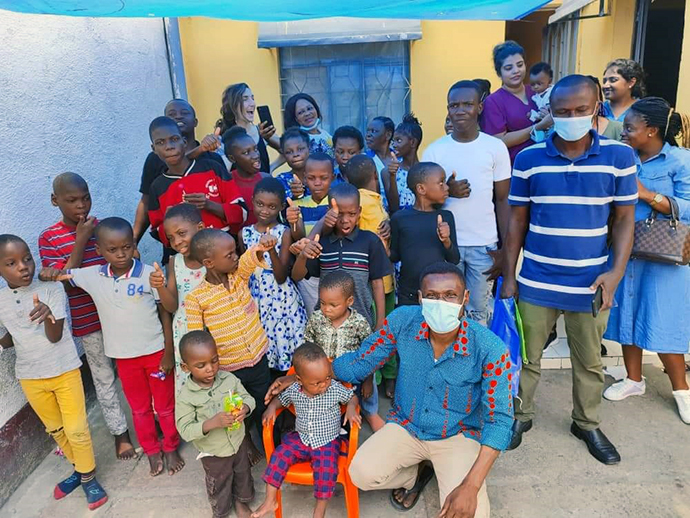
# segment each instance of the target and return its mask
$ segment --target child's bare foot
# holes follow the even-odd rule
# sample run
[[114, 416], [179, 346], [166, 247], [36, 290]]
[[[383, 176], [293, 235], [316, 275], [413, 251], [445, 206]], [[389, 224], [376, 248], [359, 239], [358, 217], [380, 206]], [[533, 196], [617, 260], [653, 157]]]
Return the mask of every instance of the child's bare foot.
[[246, 503], [235, 500], [235, 512], [238, 518], [250, 518], [252, 511], [250, 507]]
[[252, 467], [259, 463], [263, 459], [263, 455], [250, 438], [249, 443], [248, 452], [250, 463]]
[[270, 500], [267, 498], [258, 509], [251, 514], [251, 518], [260, 518], [260, 517], [272, 514], [277, 508], [277, 503], [276, 499]]
[[148, 459], [150, 464], [150, 475], [153, 477], [160, 475], [163, 471], [164, 468], [163, 459], [161, 452], [155, 453], [157, 454], [148, 455]]
[[130, 437], [127, 430], [125, 432], [119, 435], [115, 436], [115, 441], [116, 455], [117, 459], [122, 460], [128, 460], [137, 457]]
[[172, 476], [173, 475], [181, 470], [185, 466], [185, 462], [176, 450], [171, 452], [164, 452], [165, 459], [168, 470], [168, 474]]

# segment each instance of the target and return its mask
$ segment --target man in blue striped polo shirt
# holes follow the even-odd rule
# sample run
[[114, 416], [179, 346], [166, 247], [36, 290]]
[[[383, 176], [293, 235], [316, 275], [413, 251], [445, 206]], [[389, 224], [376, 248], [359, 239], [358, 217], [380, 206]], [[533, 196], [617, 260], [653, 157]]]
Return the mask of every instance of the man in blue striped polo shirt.
[[[540, 362], [544, 343], [560, 313], [564, 312], [573, 372], [573, 404], [571, 433], [585, 442], [591, 454], [602, 463], [614, 464], [620, 461], [620, 454], [599, 428], [600, 420], [599, 412], [604, 384], [600, 345], [616, 289], [624, 273], [632, 246], [634, 223], [634, 206], [637, 200], [636, 163], [633, 150], [626, 145], [599, 136], [591, 127], [597, 112], [597, 87], [590, 79], [579, 75], [571, 75], [560, 80], [551, 91], [551, 104], [555, 133], [547, 140], [524, 150], [516, 157], [510, 191], [511, 218], [507, 240], [502, 298], [517, 296], [519, 287], [519, 308], [523, 322], [528, 361], [521, 372], [519, 392], [520, 404], [516, 406], [510, 450], [519, 446], [523, 433], [531, 429], [534, 413], [534, 397], [540, 377]], [[603, 305], [595, 318], [592, 313], [592, 302], [598, 287], [602, 289]], [[610, 251], [607, 242], [608, 220], [612, 213]], [[517, 259], [523, 248], [523, 265], [516, 276]]]

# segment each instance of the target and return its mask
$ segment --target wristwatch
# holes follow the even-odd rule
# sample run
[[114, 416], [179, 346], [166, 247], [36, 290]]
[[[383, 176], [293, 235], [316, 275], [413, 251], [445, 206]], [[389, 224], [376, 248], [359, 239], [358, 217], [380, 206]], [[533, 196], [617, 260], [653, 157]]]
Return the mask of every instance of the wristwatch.
[[658, 193], [657, 192], [649, 204], [653, 207], [659, 203], [660, 203], [663, 201], [664, 197], [662, 194]]

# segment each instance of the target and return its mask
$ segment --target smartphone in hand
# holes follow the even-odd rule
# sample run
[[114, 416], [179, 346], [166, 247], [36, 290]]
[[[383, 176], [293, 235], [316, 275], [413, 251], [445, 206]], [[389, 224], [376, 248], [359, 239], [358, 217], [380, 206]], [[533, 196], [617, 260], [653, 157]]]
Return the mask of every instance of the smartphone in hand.
[[261, 122], [266, 124], [268, 126], [274, 126], [273, 120], [271, 115], [269, 106], [265, 105], [257, 107], [258, 114]]
[[592, 301], [592, 313], [593, 317], [597, 317], [601, 309], [603, 302], [603, 290], [601, 284], [597, 289], [595, 293], [594, 297]]

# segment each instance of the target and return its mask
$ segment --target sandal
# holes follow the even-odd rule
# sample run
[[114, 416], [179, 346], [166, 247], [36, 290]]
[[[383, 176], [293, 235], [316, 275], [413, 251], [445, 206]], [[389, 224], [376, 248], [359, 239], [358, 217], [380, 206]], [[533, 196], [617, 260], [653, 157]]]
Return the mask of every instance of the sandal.
[[[414, 508], [417, 503], [422, 491], [429, 482], [434, 477], [434, 471], [432, 467], [426, 464], [421, 470], [413, 487], [408, 490], [401, 488], [395, 489], [391, 491], [389, 499], [392, 506], [399, 512], [405, 512]], [[404, 503], [407, 497], [412, 493], [416, 493], [414, 498], [410, 506], [406, 507]], [[394, 496], [394, 492], [400, 489], [403, 489], [402, 500], [400, 503]]]

